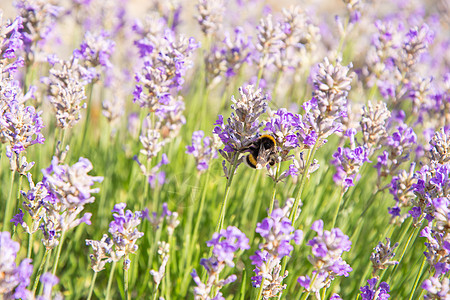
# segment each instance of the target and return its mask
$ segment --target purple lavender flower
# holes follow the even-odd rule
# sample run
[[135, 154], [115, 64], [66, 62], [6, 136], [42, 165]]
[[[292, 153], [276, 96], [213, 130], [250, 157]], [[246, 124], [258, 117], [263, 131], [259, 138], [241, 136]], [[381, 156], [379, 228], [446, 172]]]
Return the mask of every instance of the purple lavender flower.
[[194, 289], [194, 294], [196, 298], [209, 299], [209, 295], [211, 290], [216, 286], [216, 293], [213, 297], [219, 297], [216, 299], [223, 299], [221, 297], [220, 289], [225, 285], [235, 281], [238, 278], [233, 274], [224, 279], [219, 279], [220, 274], [226, 265], [230, 267], [234, 267], [233, 259], [236, 251], [241, 250], [246, 250], [250, 248], [248, 244], [248, 238], [237, 228], [230, 225], [227, 229], [223, 229], [218, 233], [214, 233], [212, 239], [206, 243], [209, 247], [213, 246], [212, 257], [205, 259], [201, 259], [200, 264], [206, 269], [208, 276], [206, 283], [203, 283], [197, 274], [196, 270], [194, 268], [191, 274], [194, 281], [197, 285]]
[[213, 139], [210, 137], [204, 137], [204, 131], [195, 131], [192, 136], [192, 145], [186, 146], [186, 153], [194, 155], [197, 165], [197, 169], [200, 173], [208, 169], [210, 160], [213, 158], [217, 158], [217, 151], [215, 147]]
[[203, 33], [207, 36], [211, 36], [220, 31], [222, 24], [223, 14], [225, 9], [224, 5], [223, 0], [198, 0], [198, 4], [196, 6], [198, 13], [196, 18], [200, 26]]
[[[267, 105], [267, 98], [263, 95], [261, 90], [259, 88], [255, 91], [253, 86], [250, 85], [246, 87], [240, 87], [239, 91], [241, 98], [237, 100], [232, 95], [232, 102], [234, 103], [231, 107], [234, 111], [227, 120], [227, 124], [224, 123], [223, 116], [219, 115], [214, 128], [213, 133], [218, 136], [224, 145], [224, 148], [217, 151], [229, 162], [233, 162], [234, 155], [245, 151], [257, 140], [261, 124], [258, 118], [266, 111]], [[225, 174], [228, 178], [228, 170], [224, 169]]]
[[92, 240], [86, 240], [86, 245], [91, 246], [94, 253], [89, 255], [91, 262], [91, 267], [95, 272], [99, 272], [104, 269], [106, 263], [112, 262], [112, 258], [110, 256], [113, 244], [112, 240], [105, 233], [100, 241]]
[[127, 255], [137, 252], [138, 247], [136, 244], [137, 240], [145, 234], [138, 231], [137, 227], [141, 222], [142, 213], [139, 211], [133, 212], [129, 210], [125, 211], [126, 203], [120, 203], [115, 205], [112, 211], [114, 220], [110, 223], [109, 228], [115, 248], [114, 252], [117, 260], [125, 256], [124, 264], [124, 268], [126, 271], [129, 267], [130, 262]]
[[381, 282], [378, 288], [376, 288], [377, 283], [378, 279], [376, 278], [372, 278], [367, 281], [368, 285], [365, 286], [360, 288], [362, 300], [386, 300], [390, 297], [389, 293], [390, 289], [389, 285], [385, 282]]
[[294, 230], [290, 220], [286, 217], [293, 204], [292, 198], [288, 200], [284, 208], [278, 208], [274, 209], [270, 216], [266, 218], [260, 223], [257, 224], [256, 232], [260, 234], [265, 241], [259, 245], [259, 249], [250, 258], [255, 266], [255, 270], [256, 276], [252, 276], [252, 285], [257, 288], [263, 284], [262, 296], [266, 299], [277, 296], [286, 286], [282, 282], [285, 277], [287, 277], [287, 272], [281, 275], [281, 259], [286, 256], [289, 256], [294, 247], [290, 244], [293, 240], [296, 244], [300, 244], [303, 239], [303, 232], [300, 230]]
[[19, 265], [17, 266], [15, 262], [20, 247], [19, 243], [13, 241], [10, 236], [10, 232], [0, 232], [0, 272], [2, 275], [0, 279], [0, 293], [6, 295], [6, 298], [21, 299], [28, 299], [32, 294], [26, 289], [30, 282], [30, 277], [33, 271], [33, 267], [31, 264], [31, 259], [23, 259]]
[[450, 281], [448, 277], [444, 277], [440, 280], [439, 277], [431, 277], [423, 282], [422, 287], [423, 289], [427, 291], [427, 293], [424, 297], [424, 299], [428, 300], [435, 299], [448, 299], [450, 295]]
[[15, 6], [18, 11], [18, 13], [21, 17], [22, 24], [20, 32], [23, 42], [26, 55], [26, 62], [29, 66], [41, 54], [42, 48], [46, 41], [63, 9], [62, 7], [54, 5], [45, 1], [31, 0], [20, 0], [15, 2]]
[[4, 15], [0, 14], [0, 49], [2, 49], [0, 52], [0, 72], [5, 76], [0, 84], [2, 90], [6, 91], [3, 86], [3, 85], [8, 83], [12, 78], [6, 79], [16, 72], [18, 67], [22, 66], [24, 62], [23, 58], [17, 58], [17, 52], [22, 48], [23, 44], [20, 31], [23, 28], [22, 23], [22, 17], [16, 17], [13, 21], [9, 20], [3, 21], [3, 16]]
[[17, 101], [13, 101], [4, 104], [8, 105], [1, 110], [0, 121], [0, 138], [3, 143], [7, 143], [12, 147], [12, 151], [17, 155], [24, 151], [30, 146], [38, 143], [43, 144], [45, 140], [40, 130], [44, 127], [42, 119], [40, 116], [43, 112], [36, 112], [34, 107], [21, 104]]
[[44, 300], [51, 299], [51, 293], [53, 286], [54, 286], [59, 283], [59, 281], [58, 277], [47, 272], [42, 275], [40, 279], [43, 285], [43, 290], [42, 295], [37, 298], [39, 300]]
[[348, 277], [352, 269], [341, 257], [344, 251], [350, 251], [351, 243], [348, 236], [344, 235], [339, 228], [334, 228], [330, 231], [323, 231], [323, 220], [318, 220], [313, 223], [311, 229], [317, 232], [318, 236], [307, 242], [307, 245], [311, 246], [313, 255], [309, 255], [308, 259], [314, 267], [316, 271], [313, 271], [313, 284], [311, 284], [311, 279], [307, 276], [302, 276], [298, 278], [299, 283], [308, 291], [319, 295], [320, 289], [327, 285], [337, 276], [343, 276]]
[[366, 148], [359, 146], [354, 149], [338, 147], [337, 151], [333, 155], [334, 159], [330, 162], [336, 167], [336, 173], [333, 177], [336, 184], [340, 184], [346, 191], [350, 186], [354, 186], [354, 181], [357, 180], [357, 176], [360, 168], [365, 162], [370, 162], [368, 159], [368, 154]]
[[84, 206], [85, 204], [94, 202], [95, 198], [90, 193], [97, 193], [101, 190], [98, 188], [90, 188], [97, 182], [102, 182], [104, 177], [94, 177], [87, 174], [93, 169], [92, 163], [87, 159], [81, 157], [78, 162], [71, 166], [65, 165], [61, 165], [57, 157], [53, 157], [50, 167], [42, 170], [43, 176], [43, 182], [54, 196], [56, 196], [59, 202], [68, 209], [72, 209], [77, 207]]

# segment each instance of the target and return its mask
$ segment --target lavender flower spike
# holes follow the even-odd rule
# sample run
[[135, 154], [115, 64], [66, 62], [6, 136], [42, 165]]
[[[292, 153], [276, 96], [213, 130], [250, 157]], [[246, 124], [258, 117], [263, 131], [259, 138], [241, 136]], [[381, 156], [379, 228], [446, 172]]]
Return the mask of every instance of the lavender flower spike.
[[3, 274], [0, 278], [0, 295], [4, 295], [6, 299], [29, 299], [31, 293], [26, 289], [30, 282], [30, 277], [33, 271], [33, 267], [31, 264], [31, 259], [23, 259], [19, 265], [17, 266], [15, 262], [20, 247], [19, 243], [12, 240], [9, 232], [0, 232], [0, 274]]
[[[206, 283], [203, 283], [199, 277], [196, 270], [194, 268], [191, 274], [192, 277], [197, 286], [194, 289], [194, 297], [196, 300], [217, 299], [223, 299], [220, 290], [223, 286], [235, 281], [237, 279], [236, 275], [230, 275], [225, 279], [219, 279], [220, 274], [225, 267], [225, 266], [234, 267], [233, 259], [236, 251], [241, 250], [246, 250], [250, 248], [248, 238], [237, 228], [230, 225], [227, 229], [223, 229], [218, 233], [214, 233], [212, 239], [206, 243], [209, 247], [213, 246], [212, 256], [207, 259], [201, 259], [200, 263], [206, 270], [208, 277]], [[210, 293], [215, 286], [216, 288], [216, 294], [210, 299]]]
[[[136, 244], [137, 240], [145, 234], [138, 231], [137, 227], [141, 222], [142, 213], [139, 210], [134, 213], [129, 210], [125, 211], [126, 203], [120, 203], [115, 205], [113, 211], [112, 209], [114, 219], [109, 226], [109, 231], [112, 235], [112, 239], [115, 246], [115, 254], [118, 259], [125, 257], [137, 251], [138, 247]], [[128, 270], [130, 262], [129, 259], [124, 260], [124, 269]]]
[[[259, 250], [256, 251], [255, 255], [251, 256], [252, 264], [256, 266], [255, 270], [256, 276], [252, 277], [252, 286], [262, 288], [262, 293], [263, 299], [268, 299], [272, 297], [276, 297], [287, 286], [282, 284], [283, 279], [289, 275], [287, 271], [281, 275], [281, 259], [286, 256], [289, 256], [293, 248], [291, 241], [300, 244], [303, 239], [303, 232], [300, 230], [296, 230], [292, 227], [291, 222], [287, 216], [293, 203], [293, 199], [288, 199], [285, 207], [274, 209], [270, 216], [257, 225], [256, 232], [263, 236], [264, 242], [259, 245]], [[262, 283], [264, 287], [260, 287]]]

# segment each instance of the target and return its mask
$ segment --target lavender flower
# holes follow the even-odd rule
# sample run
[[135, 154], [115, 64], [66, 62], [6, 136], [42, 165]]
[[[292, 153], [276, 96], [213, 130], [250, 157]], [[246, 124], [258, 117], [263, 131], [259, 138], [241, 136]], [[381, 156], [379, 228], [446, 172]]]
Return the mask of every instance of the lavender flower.
[[[302, 136], [302, 143], [314, 144], [318, 141], [324, 141], [329, 135], [342, 130], [342, 117], [346, 116], [347, 108], [347, 95], [351, 88], [351, 82], [354, 76], [354, 72], [349, 74], [352, 64], [346, 67], [342, 66], [338, 61], [334, 67], [326, 57], [323, 63], [319, 64], [319, 69], [317, 74], [313, 81], [314, 87], [313, 96], [312, 100], [302, 105], [306, 112], [303, 119], [305, 127], [303, 135], [314, 132], [316, 136], [313, 140], [309, 140], [312, 136]], [[323, 144], [317, 144], [318, 148]]]
[[399, 243], [396, 243], [391, 247], [389, 238], [386, 238], [386, 245], [381, 242], [378, 243], [370, 257], [371, 263], [372, 261], [373, 269], [372, 276], [374, 276], [378, 270], [384, 270], [389, 266], [398, 264], [398, 261], [390, 260], [395, 256], [394, 249], [398, 247]]
[[40, 279], [43, 285], [43, 290], [42, 295], [37, 298], [39, 300], [45, 300], [52, 299], [51, 295], [52, 287], [59, 283], [59, 279], [55, 276], [50, 273], [47, 272], [42, 275]]
[[87, 174], [93, 169], [92, 163], [87, 158], [80, 158], [79, 161], [72, 166], [64, 165], [59, 164], [58, 158], [54, 157], [49, 167], [42, 170], [43, 176], [43, 182], [48, 188], [50, 193], [56, 197], [61, 205], [68, 209], [74, 209], [78, 207], [83, 206], [88, 203], [93, 203], [95, 199], [90, 193], [97, 193], [101, 190], [98, 188], [90, 188], [97, 182], [102, 182], [104, 177], [94, 177]]
[[354, 186], [354, 182], [357, 178], [358, 173], [360, 168], [364, 162], [370, 162], [367, 156], [368, 154], [365, 147], [360, 146], [353, 149], [347, 148], [338, 147], [337, 152], [333, 153], [333, 158], [334, 158], [331, 162], [331, 164], [335, 165], [337, 171], [333, 178], [336, 184], [340, 184], [346, 191], [350, 186]]
[[198, 13], [196, 18], [200, 26], [202, 31], [206, 36], [210, 36], [215, 34], [215, 33], [220, 31], [222, 23], [223, 14], [225, 9], [224, 8], [224, 4], [223, 0], [198, 0], [198, 4], [196, 6]]
[[109, 35], [104, 31], [98, 34], [94, 34], [90, 32], [86, 32], [82, 43], [81, 44], [79, 49], [74, 50], [73, 56], [83, 62], [84, 66], [87, 68], [94, 68], [98, 66], [101, 66], [105, 68], [111, 68], [112, 64], [110, 58], [114, 50], [115, 44], [112, 40], [108, 39]]
[[0, 138], [3, 143], [9, 143], [9, 144], [16, 155], [18, 155], [32, 145], [39, 143], [43, 144], [45, 140], [40, 130], [44, 127], [42, 119], [40, 116], [43, 112], [36, 112], [34, 107], [21, 104], [17, 101], [12, 101], [6, 104], [0, 116]]
[[263, 299], [268, 299], [272, 297], [276, 297], [287, 286], [282, 284], [283, 279], [287, 277], [288, 271], [281, 275], [281, 259], [286, 256], [289, 256], [294, 247], [290, 244], [292, 240], [298, 245], [303, 240], [303, 232], [300, 230], [294, 230], [288, 217], [289, 211], [293, 204], [292, 199], [289, 199], [283, 209], [279, 208], [274, 209], [270, 216], [257, 225], [256, 231], [265, 241], [258, 246], [260, 250], [256, 250], [255, 255], [251, 256], [252, 264], [256, 266], [255, 270], [256, 276], [252, 277], [252, 285], [259, 288], [263, 283], [262, 292]]
[[[40, 79], [47, 87], [47, 92], [48, 98], [54, 109], [56, 111], [57, 125], [63, 129], [73, 127], [81, 118], [81, 109], [86, 108], [86, 104], [82, 102], [86, 99], [85, 90], [85, 86], [88, 82], [81, 80], [84, 78], [92, 78], [96, 76], [91, 74], [80, 66], [78, 60], [73, 58], [67, 61], [60, 60], [52, 57], [53, 68], [49, 70], [50, 76]], [[59, 69], [55, 66], [60, 65]]]
[[145, 234], [138, 231], [137, 227], [141, 222], [142, 212], [138, 211], [134, 212], [134, 213], [129, 210], [125, 211], [126, 203], [119, 203], [114, 206], [113, 213], [114, 221], [110, 222], [109, 228], [115, 248], [114, 254], [117, 260], [118, 260], [125, 256], [124, 265], [124, 271], [129, 268], [130, 261], [128, 258], [128, 254], [133, 254], [137, 251], [138, 247], [136, 244], [137, 240]]
[[30, 282], [30, 277], [33, 271], [33, 267], [31, 264], [31, 259], [23, 259], [19, 265], [17, 266], [15, 262], [20, 247], [19, 243], [13, 241], [10, 236], [10, 232], [0, 232], [0, 253], [2, 254], [0, 257], [0, 272], [2, 275], [0, 279], [0, 294], [5, 296], [6, 298], [19, 299], [28, 299], [32, 294], [26, 289]]
[[158, 253], [161, 257], [162, 261], [161, 265], [158, 271], [152, 270], [150, 272], [157, 287], [158, 287], [162, 280], [164, 276], [165, 272], [165, 268], [169, 259], [170, 255], [170, 245], [167, 243], [158, 241]]
[[20, 0], [15, 2], [15, 6], [22, 19], [21, 37], [23, 41], [26, 55], [26, 64], [31, 65], [34, 61], [39, 60], [37, 56], [41, 54], [42, 47], [56, 23], [57, 18], [61, 15], [63, 8], [42, 0]]
[[409, 214], [401, 215], [401, 208], [408, 208], [413, 206], [413, 199], [416, 197], [413, 191], [413, 187], [417, 182], [417, 178], [414, 173], [415, 163], [411, 163], [409, 171], [402, 170], [395, 176], [393, 176], [389, 190], [389, 192], [393, 195], [396, 202], [396, 206], [389, 208], [389, 212], [392, 216], [391, 221], [392, 223], [396, 217], [401, 223]]
[[448, 277], [443, 277], [445, 278], [440, 279], [437, 277], [431, 277], [431, 278], [424, 281], [422, 285], [422, 288], [427, 291], [427, 293], [424, 297], [424, 299], [428, 300], [429, 299], [448, 299], [450, 296], [450, 281]]
[[385, 300], [389, 298], [390, 287], [389, 286], [386, 282], [381, 282], [378, 288], [376, 288], [378, 279], [376, 278], [372, 278], [367, 281], [368, 285], [365, 286], [360, 288], [362, 300]]
[[[62, 164], [65, 156], [65, 152], [59, 154], [59, 157], [54, 157], [50, 166], [42, 171], [44, 177], [42, 183], [38, 183], [36, 186], [46, 186], [40, 192], [48, 193], [45, 197], [39, 204], [44, 207], [45, 213], [40, 215], [42, 221], [39, 228], [42, 230], [44, 237], [42, 240], [43, 244], [49, 249], [56, 247], [59, 243], [58, 238], [61, 232], [66, 232], [82, 223], [91, 224], [90, 219], [92, 213], [86, 213], [80, 218], [76, 218], [84, 209], [85, 204], [94, 202], [94, 197], [90, 194], [99, 191], [99, 189], [92, 189], [91, 186], [96, 182], [102, 181], [103, 177], [93, 177], [87, 174], [92, 168], [92, 164], [86, 159], [80, 158], [79, 162], [70, 167]], [[30, 201], [30, 204], [36, 204]], [[38, 206], [33, 209], [38, 209]], [[34, 192], [32, 187], [32, 193]]]
[[257, 28], [258, 32], [257, 37], [256, 48], [260, 55], [256, 58], [258, 66], [260, 70], [266, 66], [271, 64], [275, 61], [277, 53], [279, 53], [284, 45], [283, 44], [283, 40], [284, 34], [279, 23], [274, 24], [273, 20], [272, 15], [268, 14], [266, 17], [261, 19], [259, 25]]
[[105, 233], [100, 241], [92, 240], [86, 240], [86, 245], [91, 246], [94, 252], [94, 253], [89, 255], [91, 262], [91, 267], [95, 272], [99, 272], [104, 269], [106, 263], [112, 262], [112, 258], [110, 256], [113, 244], [112, 240]]
[[[416, 143], [417, 137], [413, 129], [409, 127], [405, 124], [402, 124], [397, 127], [397, 131], [395, 131], [392, 135], [387, 137], [384, 143], [387, 149], [377, 158], [378, 162], [375, 166], [378, 172], [378, 180], [377, 184], [379, 188], [380, 186], [382, 177], [386, 177], [394, 173], [401, 164], [409, 159], [409, 155]], [[387, 188], [388, 186], [383, 188]]]
[[[212, 256], [207, 259], [201, 259], [200, 263], [206, 270], [208, 277], [205, 284], [202, 282], [194, 268], [191, 274], [194, 281], [197, 285], [194, 289], [194, 298], [203, 300], [212, 299], [223, 299], [220, 290], [223, 286], [235, 281], [237, 279], [236, 275], [230, 275], [225, 279], [219, 279], [220, 274], [225, 267], [225, 266], [234, 267], [233, 259], [236, 251], [241, 250], [246, 250], [250, 248], [248, 244], [248, 238], [237, 228], [230, 225], [227, 229], [223, 229], [218, 233], [214, 233], [211, 240], [207, 242], [207, 246], [209, 247], [213, 246]], [[215, 295], [210, 295], [214, 287], [215, 289]]]
[[[234, 111], [227, 120], [227, 124], [224, 124], [223, 116], [219, 115], [218, 119], [214, 125], [217, 125], [212, 132], [219, 137], [224, 145], [224, 148], [217, 151], [229, 162], [232, 162], [235, 153], [240, 153], [248, 149], [248, 147], [254, 143], [258, 137], [258, 131], [261, 125], [258, 119], [266, 110], [267, 106], [267, 98], [263, 96], [261, 90], [259, 89], [255, 91], [253, 86], [250, 85], [244, 88], [242, 86], [239, 90], [241, 98], [237, 100], [233, 97], [232, 98], [233, 105], [231, 107]], [[224, 167], [224, 172], [228, 178], [228, 171]]]
[[371, 157], [374, 152], [381, 147], [381, 143], [384, 141], [387, 136], [386, 125], [386, 120], [388, 120], [390, 116], [390, 113], [386, 106], [386, 104], [381, 102], [377, 104], [374, 108], [369, 100], [368, 105], [363, 107], [362, 112], [360, 124], [363, 135], [362, 140], [363, 144], [368, 152], [368, 157]]
[[202, 172], [208, 169], [210, 160], [213, 158], [217, 158], [217, 151], [212, 138], [210, 137], [204, 137], [204, 131], [195, 131], [192, 136], [192, 145], [186, 146], [186, 153], [194, 155], [197, 165], [197, 171]]
[[318, 236], [307, 242], [307, 245], [311, 246], [313, 255], [309, 255], [308, 259], [314, 267], [315, 271], [313, 271], [313, 280], [308, 276], [300, 276], [297, 281], [309, 292], [314, 292], [319, 298], [319, 291], [324, 287], [328, 286], [336, 276], [343, 276], [348, 277], [348, 272], [352, 272], [352, 269], [341, 257], [344, 251], [349, 251], [351, 247], [351, 243], [348, 236], [344, 235], [339, 228], [334, 228], [330, 231], [323, 231], [323, 220], [318, 220], [313, 223], [311, 229], [317, 232]]
[[[24, 62], [23, 58], [17, 58], [17, 52], [22, 48], [23, 44], [20, 31], [23, 27], [22, 24], [22, 17], [16, 17], [13, 21], [9, 20], [3, 21], [3, 12], [0, 12], [0, 72], [4, 77], [0, 84], [2, 90], [6, 91], [4, 85], [6, 86], [10, 85], [10, 81], [12, 80], [11, 75], [16, 72], [18, 67], [22, 66]], [[4, 93], [6, 94], [1, 96], [7, 95], [9, 93]]]

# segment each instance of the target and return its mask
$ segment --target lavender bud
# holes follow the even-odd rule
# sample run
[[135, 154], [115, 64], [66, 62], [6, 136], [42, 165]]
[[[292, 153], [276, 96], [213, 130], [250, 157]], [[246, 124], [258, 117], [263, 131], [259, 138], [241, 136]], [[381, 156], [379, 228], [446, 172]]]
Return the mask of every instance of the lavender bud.
[[398, 264], [398, 261], [390, 260], [395, 256], [394, 249], [398, 247], [399, 243], [396, 243], [391, 247], [389, 238], [386, 238], [386, 244], [379, 242], [377, 246], [374, 249], [375, 252], [372, 253], [370, 257], [371, 263], [372, 261], [373, 269], [372, 276], [374, 276], [378, 270], [384, 270], [389, 266]]
[[223, 0], [198, 0], [198, 4], [196, 6], [198, 13], [196, 18], [200, 26], [203, 33], [207, 36], [213, 35], [221, 29], [223, 16], [225, 9]]

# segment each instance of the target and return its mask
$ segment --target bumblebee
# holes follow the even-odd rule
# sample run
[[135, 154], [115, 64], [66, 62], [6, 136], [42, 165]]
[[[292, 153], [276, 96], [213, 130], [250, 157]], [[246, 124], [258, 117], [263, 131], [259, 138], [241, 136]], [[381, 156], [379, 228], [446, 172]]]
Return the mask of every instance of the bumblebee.
[[276, 164], [276, 140], [270, 135], [262, 135], [253, 145], [249, 147], [250, 153], [246, 156], [245, 160], [248, 166], [256, 169], [259, 166], [266, 166], [268, 163], [271, 167]]

